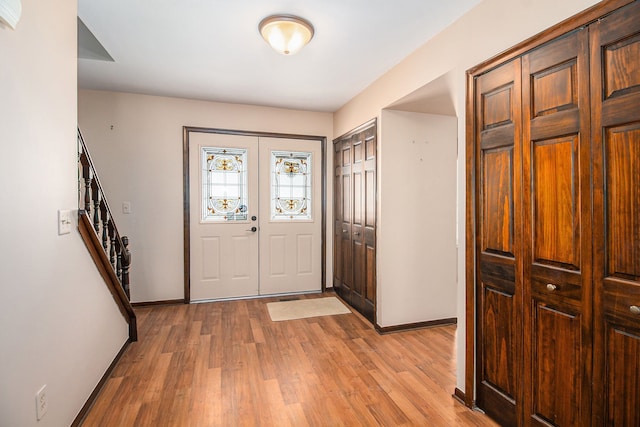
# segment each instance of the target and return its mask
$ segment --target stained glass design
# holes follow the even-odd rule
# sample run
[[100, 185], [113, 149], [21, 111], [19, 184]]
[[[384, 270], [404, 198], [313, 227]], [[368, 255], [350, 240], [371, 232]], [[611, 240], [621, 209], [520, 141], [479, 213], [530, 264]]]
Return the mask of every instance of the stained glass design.
[[311, 220], [311, 196], [312, 192], [311, 153], [305, 152], [289, 152], [271, 151], [271, 218], [285, 220]]
[[247, 171], [247, 149], [242, 149], [207, 147], [203, 147], [201, 153], [202, 175], [202, 221], [213, 221], [218, 222], [243, 221], [247, 220], [248, 204]]

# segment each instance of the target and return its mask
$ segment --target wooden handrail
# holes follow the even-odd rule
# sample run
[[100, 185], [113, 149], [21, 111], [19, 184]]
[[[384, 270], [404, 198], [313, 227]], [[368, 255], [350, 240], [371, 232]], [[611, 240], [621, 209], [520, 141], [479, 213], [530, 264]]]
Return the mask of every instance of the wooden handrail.
[[93, 228], [92, 221], [88, 213], [83, 210], [79, 210], [79, 216], [78, 229], [99, 271], [118, 306], [122, 314], [129, 323], [129, 337], [131, 341], [137, 341], [136, 315], [130, 302], [122, 287], [118, 278], [108, 258], [101, 245], [100, 240], [97, 236]]
[[81, 133], [78, 128], [79, 201], [78, 229], [94, 261], [113, 296], [121, 312], [129, 324], [129, 336], [132, 341], [137, 341], [136, 317], [130, 302], [129, 271], [131, 260], [131, 254], [128, 248], [129, 240], [127, 236], [120, 236], [103, 189]]

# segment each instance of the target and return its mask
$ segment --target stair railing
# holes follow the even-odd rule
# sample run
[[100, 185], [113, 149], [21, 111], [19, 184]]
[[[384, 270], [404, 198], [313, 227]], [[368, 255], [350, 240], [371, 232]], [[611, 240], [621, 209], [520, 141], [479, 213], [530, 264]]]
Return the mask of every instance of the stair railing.
[[78, 159], [79, 179], [78, 185], [79, 191], [78, 228], [94, 261], [115, 299], [122, 313], [129, 324], [130, 337], [133, 342], [137, 339], [136, 322], [136, 317], [130, 302], [130, 292], [129, 271], [131, 263], [131, 254], [128, 248], [129, 240], [127, 236], [121, 236], [118, 230], [101, 184], [81, 133], [78, 128]]

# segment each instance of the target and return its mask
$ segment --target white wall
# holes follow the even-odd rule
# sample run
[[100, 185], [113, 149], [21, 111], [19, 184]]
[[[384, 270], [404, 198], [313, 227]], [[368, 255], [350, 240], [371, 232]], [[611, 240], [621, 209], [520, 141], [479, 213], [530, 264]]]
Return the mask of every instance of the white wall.
[[381, 139], [384, 143], [379, 147], [380, 183], [379, 198], [384, 201], [380, 207], [377, 255], [379, 284], [378, 283], [377, 322], [382, 327], [443, 319], [456, 317], [456, 247], [455, 243], [456, 223], [456, 146], [457, 119], [453, 117], [385, 110], [382, 113]]
[[[75, 226], [71, 234], [57, 236], [57, 210], [77, 208], [76, 125], [76, 0], [63, 0], [52, 2], [22, 0], [22, 18], [15, 31], [0, 26], [0, 182], [2, 201], [2, 220], [0, 224], [0, 302], [0, 426], [65, 426], [71, 423], [113, 359], [127, 339], [128, 327], [92, 262]], [[35, 394], [43, 384], [47, 384], [49, 411], [40, 422], [36, 421]]]
[[[194, 126], [229, 129], [323, 136], [327, 136], [327, 149], [331, 149], [333, 121], [332, 114], [230, 104], [112, 92], [80, 90], [78, 102], [79, 122], [121, 233], [130, 237], [132, 257], [131, 280], [132, 301], [157, 301], [179, 299], [184, 297], [183, 262], [183, 181], [182, 150], [183, 126]], [[327, 232], [327, 284], [331, 286], [332, 256], [332, 231]], [[121, 206], [123, 201], [131, 201], [132, 214], [123, 216]], [[332, 207], [330, 196], [327, 201], [327, 225], [331, 231]], [[332, 174], [327, 175], [328, 190], [332, 188]], [[331, 171], [332, 155], [326, 158]]]
[[[383, 109], [444, 75], [451, 75], [451, 93], [458, 119], [458, 140], [457, 195], [458, 203], [457, 300], [458, 323], [457, 340], [457, 387], [464, 392], [465, 362], [465, 290], [464, 251], [465, 183], [464, 156], [466, 143], [465, 138], [465, 70], [491, 57], [598, 2], [594, 0], [484, 0], [473, 9], [425, 44], [379, 79], [334, 114], [334, 135], [340, 135], [374, 117], [380, 118]], [[392, 315], [404, 310], [403, 306], [387, 306], [385, 310], [392, 310]], [[379, 200], [380, 205], [384, 206], [394, 201], [382, 196]], [[378, 267], [385, 269], [385, 259], [378, 259]], [[379, 238], [378, 249], [388, 244]], [[378, 276], [378, 287], [383, 289], [382, 277]], [[383, 171], [381, 177], [383, 183], [386, 177]], [[384, 148], [385, 141], [381, 138], [380, 144]], [[380, 222], [379, 226], [382, 230], [386, 225]]]

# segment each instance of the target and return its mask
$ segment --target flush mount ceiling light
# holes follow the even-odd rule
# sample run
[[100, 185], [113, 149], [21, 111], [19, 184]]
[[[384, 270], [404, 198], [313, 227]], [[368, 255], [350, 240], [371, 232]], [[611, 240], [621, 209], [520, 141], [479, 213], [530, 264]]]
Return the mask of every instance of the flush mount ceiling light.
[[273, 49], [285, 55], [291, 55], [296, 53], [310, 41], [314, 34], [314, 29], [311, 23], [302, 18], [290, 15], [272, 15], [262, 20], [259, 25], [259, 29], [262, 36]]

